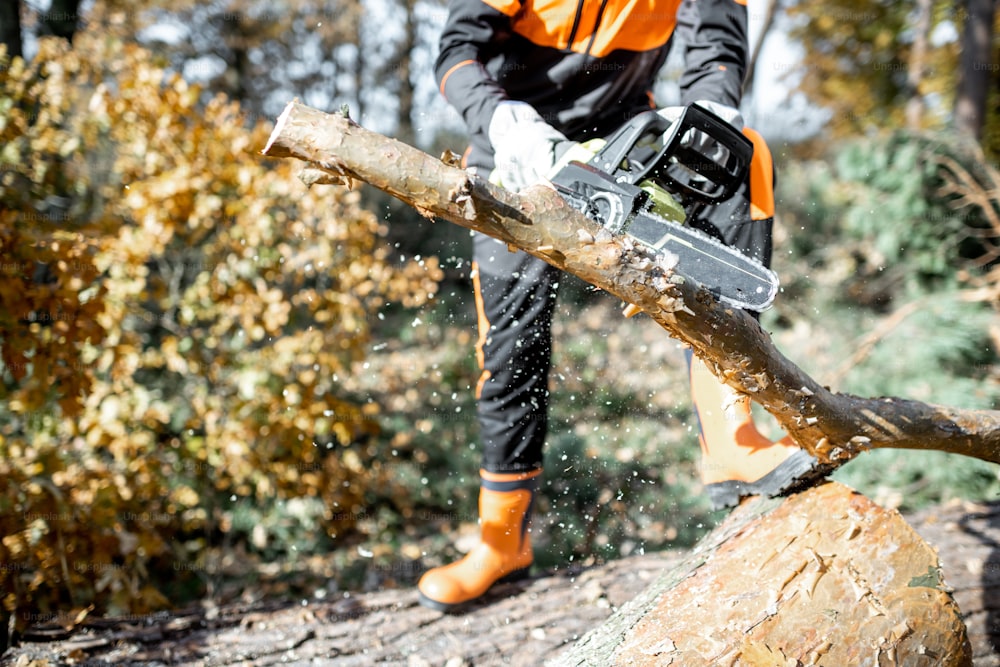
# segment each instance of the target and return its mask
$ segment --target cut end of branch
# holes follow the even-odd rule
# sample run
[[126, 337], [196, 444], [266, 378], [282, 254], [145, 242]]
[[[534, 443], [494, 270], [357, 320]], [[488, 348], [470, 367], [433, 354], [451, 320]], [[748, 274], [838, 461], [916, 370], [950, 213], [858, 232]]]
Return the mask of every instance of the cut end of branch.
[[295, 106], [298, 102], [297, 97], [288, 103], [276, 121], [275, 126], [262, 152], [263, 155], [278, 158], [290, 157], [293, 155], [279, 144], [275, 144], [281, 135]]

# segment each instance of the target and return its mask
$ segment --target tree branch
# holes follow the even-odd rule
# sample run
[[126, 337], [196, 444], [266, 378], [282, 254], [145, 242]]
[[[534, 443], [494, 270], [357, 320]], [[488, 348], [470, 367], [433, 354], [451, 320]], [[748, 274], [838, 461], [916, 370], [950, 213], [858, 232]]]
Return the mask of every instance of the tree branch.
[[754, 319], [715, 300], [711, 294], [674, 274], [669, 261], [658, 260], [625, 236], [612, 235], [565, 203], [556, 192], [540, 185], [518, 194], [510, 193], [402, 143], [366, 130], [342, 115], [329, 115], [293, 100], [282, 113], [262, 154], [276, 158], [295, 158], [341, 182], [364, 181], [404, 201], [429, 218], [438, 217], [498, 239], [577, 276], [638, 307], [674, 337], [688, 344], [721, 380], [761, 403], [798, 444], [828, 463], [840, 464], [873, 447], [934, 449], [1000, 463], [1000, 413], [939, 406], [898, 398], [867, 398], [831, 392], [782, 355]]

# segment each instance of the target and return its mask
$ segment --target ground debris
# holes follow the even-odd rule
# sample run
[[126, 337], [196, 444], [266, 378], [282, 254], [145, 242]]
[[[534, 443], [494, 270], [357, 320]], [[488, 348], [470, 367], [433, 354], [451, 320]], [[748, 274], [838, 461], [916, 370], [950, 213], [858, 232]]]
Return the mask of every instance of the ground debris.
[[[57, 634], [34, 631], [27, 640], [5, 652], [1, 664], [25, 667], [50, 667], [73, 664], [160, 665], [323, 665], [418, 664], [479, 665], [484, 664], [537, 665], [561, 654], [569, 644], [604, 621], [612, 612], [652, 583], [663, 570], [677, 563], [686, 552], [666, 552], [634, 556], [598, 566], [538, 574], [523, 583], [502, 585], [484, 604], [463, 615], [442, 615], [417, 605], [414, 589], [400, 589], [304, 603], [297, 600], [226, 606], [152, 615], [149, 623], [89, 617], [75, 629]], [[942, 569], [965, 619], [977, 667], [1000, 667], [1000, 593], [1000, 502], [986, 504], [958, 503], [935, 507], [906, 517], [919, 534], [938, 550]], [[788, 588], [807, 597], [816, 592], [818, 575], [826, 576], [826, 553], [814, 552]], [[771, 653], [780, 660], [779, 647], [745, 644], [742, 649], [752, 655]], [[886, 637], [886, 650], [910, 629], [898, 625]], [[817, 659], [832, 648], [819, 636], [810, 652]], [[665, 633], [656, 648], [665, 659], [672, 649]]]
[[217, 607], [212, 620], [202, 609], [155, 616], [155, 622], [141, 628], [125, 620], [89, 619], [74, 630], [55, 637], [36, 634], [4, 654], [2, 665], [19, 664], [34, 667], [77, 664], [159, 667], [170, 665], [335, 665], [346, 667], [379, 664], [481, 665], [486, 664], [534, 665], [563, 651], [566, 645], [605, 620], [614, 610], [649, 585], [662, 570], [680, 559], [681, 551], [630, 557], [600, 566], [541, 573], [524, 582], [499, 586], [486, 602], [463, 615], [444, 615], [418, 605], [414, 588], [396, 589], [330, 600], [290, 601]]

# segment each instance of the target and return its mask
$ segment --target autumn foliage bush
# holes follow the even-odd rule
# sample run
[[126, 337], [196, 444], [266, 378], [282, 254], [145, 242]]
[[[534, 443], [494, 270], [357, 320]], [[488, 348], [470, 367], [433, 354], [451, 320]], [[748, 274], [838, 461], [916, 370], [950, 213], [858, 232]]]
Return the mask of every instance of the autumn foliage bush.
[[148, 52], [105, 36], [78, 34], [72, 47], [60, 40], [43, 40], [33, 61], [0, 59], [0, 421], [0, 590], [4, 612], [19, 625], [80, 610], [141, 613], [169, 604], [165, 581], [174, 587], [195, 574], [206, 538], [233, 531], [231, 507], [297, 497], [322, 498], [326, 531], [347, 529], [367, 488], [393, 482], [365, 450], [379, 405], [345, 395], [340, 381], [363, 355], [371, 321], [387, 302], [418, 305], [433, 296], [440, 273], [434, 260], [396, 266], [378, 242], [379, 222], [359, 206], [356, 194], [333, 188], [305, 189], [288, 163], [268, 163], [258, 155], [270, 128], [247, 128], [238, 105], [221, 98], [202, 100], [202, 91], [161, 67]]

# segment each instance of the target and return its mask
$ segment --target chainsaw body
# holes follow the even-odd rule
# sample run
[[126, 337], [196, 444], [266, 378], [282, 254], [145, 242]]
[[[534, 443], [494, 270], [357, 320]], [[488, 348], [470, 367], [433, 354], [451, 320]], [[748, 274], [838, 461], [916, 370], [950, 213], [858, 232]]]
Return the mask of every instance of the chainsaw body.
[[705, 109], [691, 105], [672, 123], [653, 111], [638, 114], [607, 139], [588, 159], [569, 159], [550, 180], [567, 202], [614, 233], [625, 233], [657, 252], [668, 252], [678, 257], [674, 271], [708, 289], [720, 300], [741, 308], [760, 311], [770, 306], [778, 289], [778, 276], [757, 261], [705, 233], [683, 224], [688, 212], [726, 200], [744, 183], [753, 152], [752, 143], [738, 130]]

